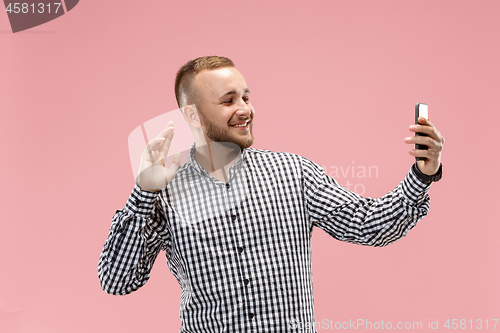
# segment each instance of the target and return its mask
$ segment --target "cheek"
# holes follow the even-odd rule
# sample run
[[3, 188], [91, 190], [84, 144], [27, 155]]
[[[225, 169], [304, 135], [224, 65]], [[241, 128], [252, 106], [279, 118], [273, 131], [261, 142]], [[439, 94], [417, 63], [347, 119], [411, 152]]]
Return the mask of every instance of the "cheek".
[[224, 124], [227, 125], [232, 122], [232, 121], [234, 118], [234, 112], [228, 112], [230, 111], [226, 112], [225, 112], [221, 118], [220, 116], [219, 122], [220, 124]]
[[218, 119], [214, 119], [213, 122], [217, 127], [226, 128], [227, 128], [230, 121], [230, 118], [216, 118]]

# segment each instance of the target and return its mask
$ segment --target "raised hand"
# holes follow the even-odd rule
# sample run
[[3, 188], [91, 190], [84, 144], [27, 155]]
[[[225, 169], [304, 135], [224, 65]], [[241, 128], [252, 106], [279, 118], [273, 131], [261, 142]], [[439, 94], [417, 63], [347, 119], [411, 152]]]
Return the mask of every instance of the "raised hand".
[[428, 160], [421, 160], [417, 161], [418, 167], [422, 173], [430, 176], [436, 174], [440, 165], [442, 151], [445, 140], [440, 133], [429, 120], [423, 117], [418, 118], [419, 125], [410, 125], [409, 130], [413, 132], [419, 132], [429, 135], [427, 136], [414, 136], [405, 138], [405, 142], [409, 144], [420, 144], [428, 146], [428, 150], [418, 149], [414, 149], [409, 152], [411, 156], [420, 157], [426, 157]]
[[141, 162], [137, 179], [137, 183], [141, 189], [153, 192], [157, 192], [165, 188], [170, 181], [172, 181], [180, 165], [180, 152], [174, 155], [171, 165], [167, 169], [165, 166], [165, 160], [169, 150], [174, 131], [173, 123], [171, 120], [161, 133], [147, 144], [141, 158]]

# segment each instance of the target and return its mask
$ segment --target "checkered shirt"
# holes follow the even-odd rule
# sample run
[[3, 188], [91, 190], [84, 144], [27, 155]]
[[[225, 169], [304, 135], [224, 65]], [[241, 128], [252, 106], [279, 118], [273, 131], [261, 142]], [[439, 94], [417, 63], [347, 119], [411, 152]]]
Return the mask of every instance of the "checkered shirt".
[[165, 251], [169, 268], [182, 288], [180, 303], [181, 332], [298, 332], [297, 323], [302, 323], [302, 332], [315, 332], [314, 317], [311, 257], [311, 239], [313, 227], [319, 227], [337, 240], [358, 244], [379, 247], [388, 245], [405, 236], [428, 211], [430, 203], [428, 192], [430, 185], [422, 182], [411, 169], [402, 182], [381, 198], [364, 198], [344, 188], [318, 165], [305, 158], [295, 154], [248, 148], [242, 150], [228, 174], [229, 180], [224, 182], [211, 177], [194, 159], [194, 144], [189, 153], [189, 162], [180, 167], [173, 181], [160, 192], [141, 191], [136, 183], [124, 208], [114, 214], [109, 234], [99, 260], [98, 273], [103, 290], [112, 295], [124, 295], [135, 291], [147, 282], [155, 259], [161, 250]]

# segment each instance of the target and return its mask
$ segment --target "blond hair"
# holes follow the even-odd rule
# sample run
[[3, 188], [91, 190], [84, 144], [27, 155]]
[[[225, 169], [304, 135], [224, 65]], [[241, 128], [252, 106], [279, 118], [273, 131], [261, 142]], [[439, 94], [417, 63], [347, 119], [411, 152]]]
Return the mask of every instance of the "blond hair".
[[189, 61], [178, 70], [175, 81], [175, 94], [178, 106], [181, 108], [187, 105], [194, 104], [198, 101], [198, 95], [192, 85], [195, 76], [203, 70], [207, 70], [226, 67], [234, 67], [233, 61], [226, 57], [214, 56], [203, 56]]

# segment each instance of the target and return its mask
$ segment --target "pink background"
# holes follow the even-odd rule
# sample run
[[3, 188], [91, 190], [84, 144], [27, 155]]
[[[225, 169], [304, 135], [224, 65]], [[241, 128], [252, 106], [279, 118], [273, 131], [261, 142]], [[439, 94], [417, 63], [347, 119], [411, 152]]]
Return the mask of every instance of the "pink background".
[[374, 322], [423, 322], [439, 320], [440, 331], [446, 319], [500, 319], [500, 260], [498, 207], [498, 97], [500, 90], [500, 2], [496, 1], [182, 1], [133, 2], [82, 0], [72, 11], [52, 22], [12, 35], [5, 11], [0, 12], [1, 205], [0, 260], [0, 332], [41, 332], [178, 332], [180, 287], [166, 266], [164, 252], [159, 255], [150, 280], [141, 290], [125, 297], [106, 295], [99, 287], [97, 264], [114, 212], [124, 206], [134, 183], [128, 148], [128, 135], [139, 125], [176, 108], [173, 87], [175, 73], [184, 62], [202, 55], [223, 55], [232, 59], [245, 77], [256, 109], [254, 147], [300, 154], [329, 169], [377, 166], [378, 175], [364, 178], [339, 175], [339, 183], [363, 184], [364, 196], [379, 197], [395, 187], [404, 177], [414, 160], [405, 141], [416, 102], [428, 103], [430, 118], [446, 139], [443, 155], [444, 178], [430, 189], [432, 205], [429, 214], [403, 239], [386, 248], [369, 248], [336, 241], [317, 228], [313, 235], [313, 262], [316, 320], [348, 321], [362, 319]]

